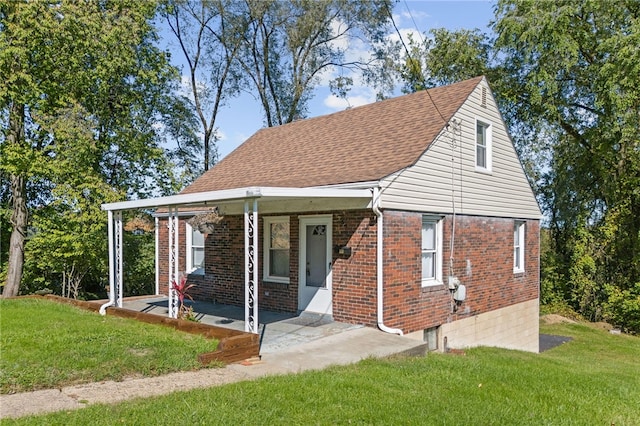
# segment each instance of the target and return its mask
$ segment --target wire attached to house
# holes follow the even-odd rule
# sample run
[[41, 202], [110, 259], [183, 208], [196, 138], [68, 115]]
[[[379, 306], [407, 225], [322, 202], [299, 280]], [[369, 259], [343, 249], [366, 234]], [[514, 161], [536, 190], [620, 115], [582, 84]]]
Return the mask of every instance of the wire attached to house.
[[[451, 137], [449, 144], [451, 149], [451, 195], [452, 211], [451, 234], [450, 240], [448, 273], [449, 277], [449, 290], [451, 309], [451, 314], [457, 313], [458, 303], [455, 299], [455, 293], [458, 289], [460, 283], [456, 278], [454, 274], [454, 254], [457, 212], [456, 207], [455, 176], [456, 170], [455, 166], [456, 154], [456, 148], [461, 147], [462, 143], [461, 128], [461, 120], [453, 118], [447, 125], [446, 128], [447, 133], [450, 133]], [[459, 138], [459, 144], [456, 138], [457, 135]], [[460, 161], [462, 156], [460, 151]], [[462, 168], [459, 172], [462, 173]], [[463, 179], [461, 174], [460, 179]]]
[[[447, 130], [452, 132], [451, 143], [450, 142], [451, 150], [451, 190], [452, 212], [452, 220], [450, 244], [449, 269], [449, 275], [453, 276], [454, 249], [455, 243], [456, 210], [455, 193], [455, 149], [462, 143], [461, 138], [461, 123], [455, 119], [452, 119], [447, 127]], [[456, 144], [456, 135], [459, 135], [460, 139], [460, 144]]]
[[[386, 9], [391, 21], [391, 22], [410, 61], [413, 64], [414, 60], [408, 48], [405, 43], [403, 38], [396, 24], [388, 4], [385, 5]], [[426, 80], [421, 72], [420, 75], [421, 82], [430, 100], [443, 122], [448, 126], [447, 119], [443, 115], [439, 109], [437, 105], [433, 99], [428, 89], [426, 89], [427, 85]]]

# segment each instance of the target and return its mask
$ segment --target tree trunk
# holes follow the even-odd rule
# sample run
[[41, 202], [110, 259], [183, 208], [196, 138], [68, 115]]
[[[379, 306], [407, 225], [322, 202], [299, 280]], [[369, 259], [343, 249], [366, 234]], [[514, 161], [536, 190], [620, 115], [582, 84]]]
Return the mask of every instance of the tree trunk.
[[[13, 227], [10, 240], [7, 278], [2, 293], [2, 297], [13, 297], [18, 295], [23, 272], [25, 239], [28, 219], [26, 197], [26, 183], [24, 175], [10, 174], [10, 182], [12, 202], [12, 212], [11, 223]], [[24, 105], [20, 105], [12, 104], [9, 114], [9, 131], [6, 140], [8, 144], [21, 144], [24, 138]]]

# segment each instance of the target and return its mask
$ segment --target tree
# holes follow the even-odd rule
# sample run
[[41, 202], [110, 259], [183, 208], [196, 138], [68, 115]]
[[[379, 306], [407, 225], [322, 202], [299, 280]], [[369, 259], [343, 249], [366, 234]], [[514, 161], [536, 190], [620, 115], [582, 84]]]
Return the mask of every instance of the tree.
[[543, 205], [551, 222], [557, 253], [563, 265], [558, 278], [566, 283], [572, 306], [592, 319], [621, 317], [613, 312], [614, 305], [606, 302], [608, 297], [638, 297], [635, 293], [640, 276], [640, 94], [640, 4], [636, 1], [601, 2], [597, 1], [562, 2], [504, 1], [498, 2], [495, 29], [498, 35], [496, 43], [508, 81], [512, 115], [523, 123], [530, 123], [529, 129], [540, 130], [553, 158], [541, 189]]
[[347, 44], [355, 40], [368, 43], [382, 39], [384, 27], [390, 17], [390, 0], [369, 0], [365, 1], [343, 0], [264, 1], [248, 0], [233, 5], [234, 14], [245, 20], [238, 28], [246, 28], [238, 58], [251, 88], [258, 96], [265, 115], [265, 122], [269, 127], [286, 123], [305, 116], [309, 99], [322, 74], [335, 68], [362, 70], [370, 65], [370, 61], [360, 58], [346, 58]]
[[230, 0], [203, 1], [199, 0], [174, 1], [170, 0], [163, 4], [161, 12], [176, 40], [186, 62], [189, 81], [190, 93], [202, 133], [203, 167], [197, 169], [207, 171], [217, 160], [216, 120], [220, 109], [228, 99], [239, 93], [241, 77], [237, 57], [241, 40], [240, 36], [245, 29], [235, 27], [238, 20], [230, 13]]
[[[81, 198], [91, 199], [94, 209], [103, 201], [130, 196], [172, 191], [175, 186], [164, 151], [159, 145], [162, 114], [160, 106], [167, 104], [177, 73], [168, 65], [167, 56], [154, 47], [155, 33], [150, 21], [156, 12], [154, 2], [123, 1], [109, 2], [5, 2], [0, 5], [0, 113], [4, 138], [0, 147], [0, 173], [8, 177], [11, 193], [12, 229], [7, 277], [3, 292], [4, 297], [18, 295], [26, 255], [25, 242], [28, 232], [45, 238], [47, 234], [37, 234], [38, 230], [66, 228], [67, 232], [81, 239], [83, 229], [74, 229], [74, 220], [50, 225], [39, 212], [53, 207], [59, 215], [82, 213], [77, 204]], [[104, 227], [105, 218], [92, 217], [87, 223]]]

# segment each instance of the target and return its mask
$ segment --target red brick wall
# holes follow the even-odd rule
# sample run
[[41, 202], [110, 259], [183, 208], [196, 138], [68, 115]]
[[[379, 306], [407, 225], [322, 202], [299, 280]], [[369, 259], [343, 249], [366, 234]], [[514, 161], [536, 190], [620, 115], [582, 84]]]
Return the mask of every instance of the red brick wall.
[[[448, 321], [482, 313], [537, 298], [539, 285], [539, 262], [538, 258], [539, 222], [532, 219], [526, 222], [526, 248], [525, 273], [513, 274], [513, 219], [460, 216], [456, 216], [456, 227], [453, 272], [467, 288], [467, 300], [453, 313], [450, 293], [446, 285], [423, 288], [421, 284], [421, 234], [422, 214], [412, 212], [384, 211], [384, 279], [385, 283], [384, 320], [387, 326], [400, 328], [406, 333], [433, 327]], [[333, 247], [349, 246], [352, 250], [350, 257], [333, 252], [333, 314], [335, 320], [372, 326], [377, 324], [376, 275], [376, 216], [369, 210], [326, 212], [333, 214]], [[206, 276], [191, 275], [188, 280], [197, 285], [192, 292], [194, 298], [242, 306], [244, 302], [244, 225], [242, 216], [227, 216], [206, 239], [205, 262]], [[291, 214], [290, 219], [290, 284], [262, 282], [263, 216], [259, 216], [259, 306], [264, 309], [296, 313], [298, 302], [298, 266], [299, 214]], [[167, 293], [167, 233], [166, 219], [160, 221], [160, 293]], [[443, 281], [447, 281], [449, 260], [452, 216], [445, 216], [443, 224]], [[186, 245], [184, 221], [180, 220], [180, 264], [184, 270]]]
[[377, 288], [376, 283], [376, 217], [370, 209], [361, 211], [353, 211], [333, 212], [333, 247], [349, 246], [352, 250], [351, 256], [337, 255], [334, 249], [332, 282], [333, 288], [333, 316], [335, 320], [357, 324], [376, 325]]
[[[245, 297], [244, 270], [245, 266], [244, 249], [244, 216], [225, 216], [221, 223], [216, 226], [213, 233], [208, 235], [205, 240], [205, 275], [189, 274], [188, 282], [195, 285], [190, 292], [194, 299], [243, 306]], [[259, 214], [259, 289], [259, 308], [277, 311], [293, 312], [297, 311], [297, 254], [297, 244], [292, 250], [290, 262], [291, 266], [291, 284], [262, 282], [262, 256], [263, 242], [262, 238], [263, 220]], [[167, 244], [168, 238], [167, 221], [164, 217], [160, 222], [160, 293], [168, 294], [168, 251]], [[180, 219], [180, 268], [183, 272], [186, 265], [185, 260], [186, 246], [185, 231], [186, 233], [185, 220]], [[297, 241], [298, 229], [291, 225], [291, 241]]]
[[449, 264], [452, 216], [445, 216], [443, 223], [443, 269], [442, 274], [444, 285], [431, 287], [421, 287], [420, 246], [420, 234], [422, 215], [418, 213], [386, 211], [384, 215], [385, 321], [386, 326], [402, 328], [404, 332], [412, 332], [436, 326], [445, 322], [479, 314], [529, 300], [538, 298], [539, 284], [539, 222], [535, 220], [526, 221], [526, 233], [525, 272], [518, 274], [513, 273], [513, 219], [464, 216], [456, 215], [453, 272], [466, 287], [466, 300], [453, 312], [450, 293], [446, 285], [449, 272]]

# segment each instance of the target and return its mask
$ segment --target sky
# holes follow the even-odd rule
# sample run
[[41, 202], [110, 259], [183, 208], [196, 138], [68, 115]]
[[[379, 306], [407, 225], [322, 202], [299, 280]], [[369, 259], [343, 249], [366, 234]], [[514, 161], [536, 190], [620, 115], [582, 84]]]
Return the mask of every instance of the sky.
[[[446, 1], [416, 0], [398, 0], [393, 12], [396, 25], [403, 36], [410, 32], [426, 33], [433, 28], [445, 28], [452, 30], [477, 28], [483, 31], [488, 31], [488, 26], [493, 17], [494, 2], [482, 0], [450, 0]], [[264, 126], [264, 120], [258, 99], [246, 94], [232, 100], [219, 112], [216, 122], [219, 137], [218, 144], [219, 160], [235, 149], [255, 132]], [[308, 118], [344, 110], [349, 105], [353, 107], [376, 101], [374, 90], [356, 83], [349, 93], [349, 103], [332, 96], [327, 87], [328, 76], [316, 90], [309, 104]], [[177, 50], [169, 32], [162, 32], [163, 42], [172, 53], [172, 62], [179, 68], [182, 64], [182, 52]], [[184, 81], [188, 81], [185, 76]]]

